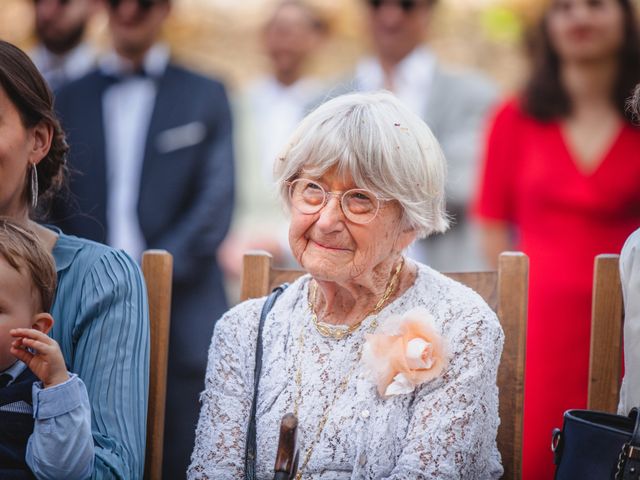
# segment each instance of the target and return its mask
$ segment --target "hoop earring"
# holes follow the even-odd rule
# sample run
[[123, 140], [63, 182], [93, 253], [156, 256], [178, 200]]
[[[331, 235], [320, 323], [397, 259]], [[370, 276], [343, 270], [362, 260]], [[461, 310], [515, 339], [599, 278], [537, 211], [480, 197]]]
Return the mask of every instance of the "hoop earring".
[[36, 209], [38, 201], [38, 177], [36, 165], [35, 163], [32, 164], [30, 179], [31, 201], [31, 205], [32, 209]]

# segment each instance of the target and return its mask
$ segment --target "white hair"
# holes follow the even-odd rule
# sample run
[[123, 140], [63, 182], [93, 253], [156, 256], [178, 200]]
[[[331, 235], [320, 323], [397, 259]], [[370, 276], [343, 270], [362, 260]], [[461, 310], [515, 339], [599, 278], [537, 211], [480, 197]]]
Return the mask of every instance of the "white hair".
[[288, 206], [288, 182], [298, 177], [302, 171], [316, 179], [335, 166], [341, 175], [349, 174], [358, 187], [369, 189], [381, 197], [398, 201], [402, 208], [406, 226], [415, 230], [419, 238], [447, 230], [448, 222], [445, 210], [445, 186], [446, 166], [444, 156], [438, 143], [428, 126], [389, 92], [383, 91], [374, 93], [355, 93], [339, 96], [321, 105], [303, 120], [292, 135], [286, 147], [275, 163], [274, 172], [282, 198]]

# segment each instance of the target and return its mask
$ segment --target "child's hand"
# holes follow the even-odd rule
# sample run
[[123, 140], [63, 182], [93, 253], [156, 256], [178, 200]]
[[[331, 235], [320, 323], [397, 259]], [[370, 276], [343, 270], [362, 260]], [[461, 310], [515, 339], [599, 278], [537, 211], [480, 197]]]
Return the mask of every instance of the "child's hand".
[[[12, 342], [10, 353], [26, 364], [33, 373], [43, 382], [44, 388], [55, 386], [68, 380], [69, 378], [64, 359], [57, 342], [43, 333], [34, 329], [19, 328], [10, 330], [11, 335], [17, 339]], [[27, 350], [27, 348], [32, 349], [34, 354]]]

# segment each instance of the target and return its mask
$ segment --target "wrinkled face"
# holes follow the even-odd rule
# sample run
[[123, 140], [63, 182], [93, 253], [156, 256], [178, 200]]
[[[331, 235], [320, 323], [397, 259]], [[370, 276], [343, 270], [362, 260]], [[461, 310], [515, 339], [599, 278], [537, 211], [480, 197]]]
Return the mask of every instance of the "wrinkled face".
[[67, 52], [81, 41], [87, 23], [94, 9], [93, 0], [35, 0], [35, 26], [38, 37], [47, 48], [55, 53], [61, 54]]
[[282, 72], [286, 73], [298, 70], [317, 44], [319, 35], [314, 26], [308, 12], [302, 7], [290, 4], [280, 8], [266, 28], [264, 34], [264, 43], [266, 51], [276, 72]]
[[32, 148], [34, 140], [32, 129], [25, 128], [18, 111], [5, 92], [0, 86], [0, 215], [4, 216], [17, 217], [26, 210], [26, 197], [27, 175], [29, 171], [29, 162], [33, 160]]
[[163, 24], [169, 12], [170, 8], [168, 0], [107, 0], [107, 7], [109, 18], [109, 25], [115, 50], [120, 54], [126, 57], [137, 57], [144, 54], [154, 43], [158, 39]]
[[31, 328], [36, 311], [35, 307], [36, 301], [30, 278], [26, 272], [19, 272], [10, 265], [4, 257], [0, 256], [0, 371], [6, 370], [17, 360], [9, 351], [13, 338], [9, 335], [9, 331], [14, 328]]
[[[368, 224], [357, 224], [346, 219], [341, 208], [340, 197], [334, 195], [329, 198], [325, 206], [316, 214], [303, 214], [292, 207], [289, 234], [290, 246], [295, 257], [304, 269], [317, 279], [341, 283], [357, 282], [362, 278], [372, 275], [378, 267], [394, 262], [397, 258], [397, 254], [406, 248], [415, 238], [415, 232], [402, 228], [402, 209], [396, 201], [382, 203], [376, 217]], [[331, 169], [319, 178], [313, 178], [303, 173], [299, 176], [314, 180], [328, 192], [342, 192], [359, 187], [350, 176], [342, 177], [338, 175], [336, 169]]]
[[367, 0], [368, 21], [374, 47], [378, 55], [387, 61], [394, 63], [398, 63], [424, 40], [428, 20], [430, 13], [430, 8], [425, 0]]
[[547, 24], [550, 40], [559, 57], [566, 61], [592, 61], [614, 56], [619, 52], [624, 38], [623, 10], [618, 0], [554, 0], [547, 17]]

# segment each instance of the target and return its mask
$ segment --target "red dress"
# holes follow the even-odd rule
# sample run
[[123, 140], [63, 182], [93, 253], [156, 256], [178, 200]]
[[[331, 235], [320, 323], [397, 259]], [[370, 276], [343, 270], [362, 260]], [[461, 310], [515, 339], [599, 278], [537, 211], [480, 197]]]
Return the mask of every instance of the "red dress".
[[480, 219], [506, 221], [516, 227], [516, 246], [530, 257], [529, 309], [527, 336], [524, 423], [523, 479], [544, 480], [553, 478], [553, 464], [550, 444], [552, 427], [561, 427], [563, 411], [570, 408], [586, 408], [587, 398], [591, 295], [594, 258], [599, 253], [618, 253], [627, 237], [640, 225], [640, 130], [625, 123], [596, 169], [590, 173], [581, 173], [572, 157], [558, 122], [543, 123], [525, 114], [514, 100], [500, 107], [493, 120], [487, 144], [484, 173], [475, 210]]

